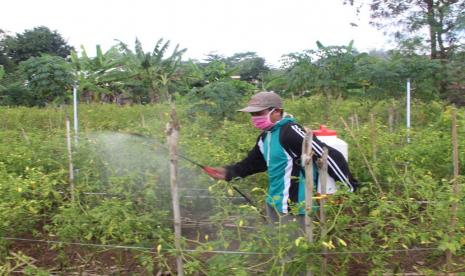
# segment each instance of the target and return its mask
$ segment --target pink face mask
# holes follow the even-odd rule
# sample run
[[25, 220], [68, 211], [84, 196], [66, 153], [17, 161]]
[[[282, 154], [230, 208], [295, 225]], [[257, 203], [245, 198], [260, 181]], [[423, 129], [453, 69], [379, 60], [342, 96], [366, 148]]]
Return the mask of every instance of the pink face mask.
[[275, 123], [272, 122], [270, 117], [271, 113], [276, 109], [272, 109], [268, 114], [260, 116], [252, 116], [251, 119], [253, 125], [257, 128], [262, 130], [266, 130], [272, 127]]

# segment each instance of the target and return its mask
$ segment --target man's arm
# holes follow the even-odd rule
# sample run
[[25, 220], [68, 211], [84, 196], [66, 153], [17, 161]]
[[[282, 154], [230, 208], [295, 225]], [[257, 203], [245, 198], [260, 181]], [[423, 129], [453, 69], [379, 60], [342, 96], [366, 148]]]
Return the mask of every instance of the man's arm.
[[[254, 147], [243, 160], [237, 163], [233, 164], [223, 167], [204, 167], [203, 169], [205, 173], [216, 179], [229, 181], [237, 177], [244, 177], [260, 172], [266, 171], [267, 167], [264, 159], [257, 142], [257, 143]], [[259, 141], [260, 137], [256, 140]]]
[[225, 180], [228, 181], [232, 180], [233, 178], [240, 177], [242, 178], [256, 173], [263, 172], [267, 170], [267, 166], [259, 147], [257, 143], [252, 150], [248, 154], [246, 158], [239, 162], [231, 165], [225, 166]]

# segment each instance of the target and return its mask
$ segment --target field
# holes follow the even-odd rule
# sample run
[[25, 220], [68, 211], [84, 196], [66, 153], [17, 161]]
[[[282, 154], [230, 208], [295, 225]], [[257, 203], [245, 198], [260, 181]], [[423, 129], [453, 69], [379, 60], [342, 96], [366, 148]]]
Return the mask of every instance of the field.
[[[323, 266], [328, 275], [374, 275], [404, 273], [431, 275], [448, 272], [465, 271], [465, 210], [463, 206], [464, 176], [454, 177], [452, 122], [456, 113], [459, 173], [465, 171], [465, 111], [436, 102], [415, 101], [412, 105], [412, 127], [408, 132], [405, 127], [405, 103], [401, 101], [380, 101], [332, 99], [329, 106], [326, 98], [315, 96], [285, 103], [286, 110], [294, 115], [302, 125], [316, 130], [321, 123], [338, 131], [338, 136], [349, 144], [349, 166], [361, 184], [357, 193], [350, 193], [341, 188], [325, 207], [327, 220], [322, 222], [314, 215], [314, 242], [310, 243], [304, 238], [289, 238], [285, 225], [277, 231], [267, 226], [260, 216], [267, 183], [266, 174], [261, 174], [228, 183], [210, 179], [197, 167], [182, 159], [177, 160], [182, 222], [182, 252], [185, 275], [279, 275], [283, 272], [298, 273], [306, 268], [319, 275]], [[22, 273], [31, 275], [72, 274], [118, 275], [122, 274], [157, 275], [176, 275], [171, 197], [169, 185], [169, 160], [166, 144], [165, 126], [169, 119], [170, 105], [147, 105], [119, 106], [108, 104], [79, 105], [79, 132], [72, 149], [74, 189], [71, 193], [65, 122], [67, 116], [72, 117], [72, 107], [24, 108], [0, 108], [0, 274]], [[197, 112], [193, 114], [188, 104], [180, 103], [175, 107], [181, 124], [178, 152], [204, 165], [219, 166], [241, 160], [252, 146], [258, 134], [244, 114], [236, 114], [227, 119]], [[252, 207], [234, 191], [233, 185], [249, 195], [259, 208]], [[323, 223], [328, 229], [327, 235], [320, 234]]]

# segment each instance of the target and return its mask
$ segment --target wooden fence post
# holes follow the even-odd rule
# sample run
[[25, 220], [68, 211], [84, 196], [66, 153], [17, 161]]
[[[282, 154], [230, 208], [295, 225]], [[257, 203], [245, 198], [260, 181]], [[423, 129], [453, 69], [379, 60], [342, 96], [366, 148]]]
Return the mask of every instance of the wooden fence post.
[[388, 119], [389, 131], [391, 134], [394, 130], [394, 107], [389, 107], [388, 110]]
[[179, 202], [177, 182], [177, 146], [179, 134], [179, 122], [177, 118], [175, 108], [173, 107], [170, 115], [171, 119], [166, 128], [167, 142], [169, 148], [170, 162], [170, 183], [172, 199], [172, 204], [173, 208], [175, 243], [176, 253], [177, 275], [183, 276], [184, 275], [182, 255], [181, 240], [181, 216]]
[[[459, 190], [458, 180], [459, 172], [458, 144], [457, 139], [457, 129], [456, 110], [454, 107], [451, 114], [452, 128], [452, 137], [453, 153], [452, 157], [453, 163], [453, 168], [452, 197], [458, 196]], [[457, 221], [457, 213], [458, 207], [457, 200], [453, 200], [451, 204], [450, 210], [451, 214], [449, 231], [448, 235], [450, 241], [455, 234], [455, 230]], [[448, 271], [452, 270], [452, 266], [453, 262], [452, 257], [452, 252], [448, 249], [446, 252], [446, 263]]]
[[359, 118], [357, 113], [354, 113], [355, 122], [356, 130], [359, 131]]
[[[313, 199], [313, 189], [314, 185], [313, 180], [313, 160], [312, 162], [313, 153], [312, 146], [313, 134], [311, 130], [308, 130], [302, 144], [302, 156], [301, 158], [305, 173], [305, 215], [304, 219], [305, 225], [305, 232], [308, 240], [311, 244], [313, 241], [313, 227], [312, 223]], [[311, 268], [307, 266], [307, 276], [312, 276]], [[308, 266], [311, 264], [308, 262]]]
[[69, 116], [66, 116], [66, 131], [67, 149], [68, 153], [69, 173], [69, 180], [70, 190], [71, 200], [73, 203], [75, 198], [74, 195], [74, 172], [72, 158], [72, 147], [71, 142], [70, 125], [70, 121]]
[[143, 114], [141, 113], [140, 112], [141, 121], [141, 125], [144, 129], [146, 125], [145, 124], [145, 119]]
[[49, 132], [52, 133], [53, 129], [53, 125], [51, 115], [50, 117], [50, 113], [48, 118], [49, 124]]
[[351, 124], [351, 128], [354, 129], [355, 124], [355, 120], [353, 115], [352, 114], [349, 118]]
[[[327, 191], [327, 170], [328, 148], [324, 146], [324, 151], [319, 163], [319, 175], [320, 193], [321, 197], [320, 202], [320, 217], [321, 241], [325, 241], [327, 234], [326, 220], [325, 209], [324, 209], [326, 201]], [[327, 271], [327, 248], [323, 247], [321, 268], [320, 275], [326, 275]]]
[[376, 142], [377, 134], [375, 117], [373, 113], [370, 113], [370, 122], [371, 134], [372, 152], [372, 161], [376, 161], [377, 157], [377, 151]]

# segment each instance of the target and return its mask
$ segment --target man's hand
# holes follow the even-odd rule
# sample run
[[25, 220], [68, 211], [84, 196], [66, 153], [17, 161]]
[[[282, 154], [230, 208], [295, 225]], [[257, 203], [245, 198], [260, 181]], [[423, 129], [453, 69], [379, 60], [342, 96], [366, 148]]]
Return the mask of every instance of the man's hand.
[[226, 178], [226, 169], [222, 167], [204, 167], [203, 170], [206, 173], [210, 176], [215, 179], [221, 180], [225, 180]]

